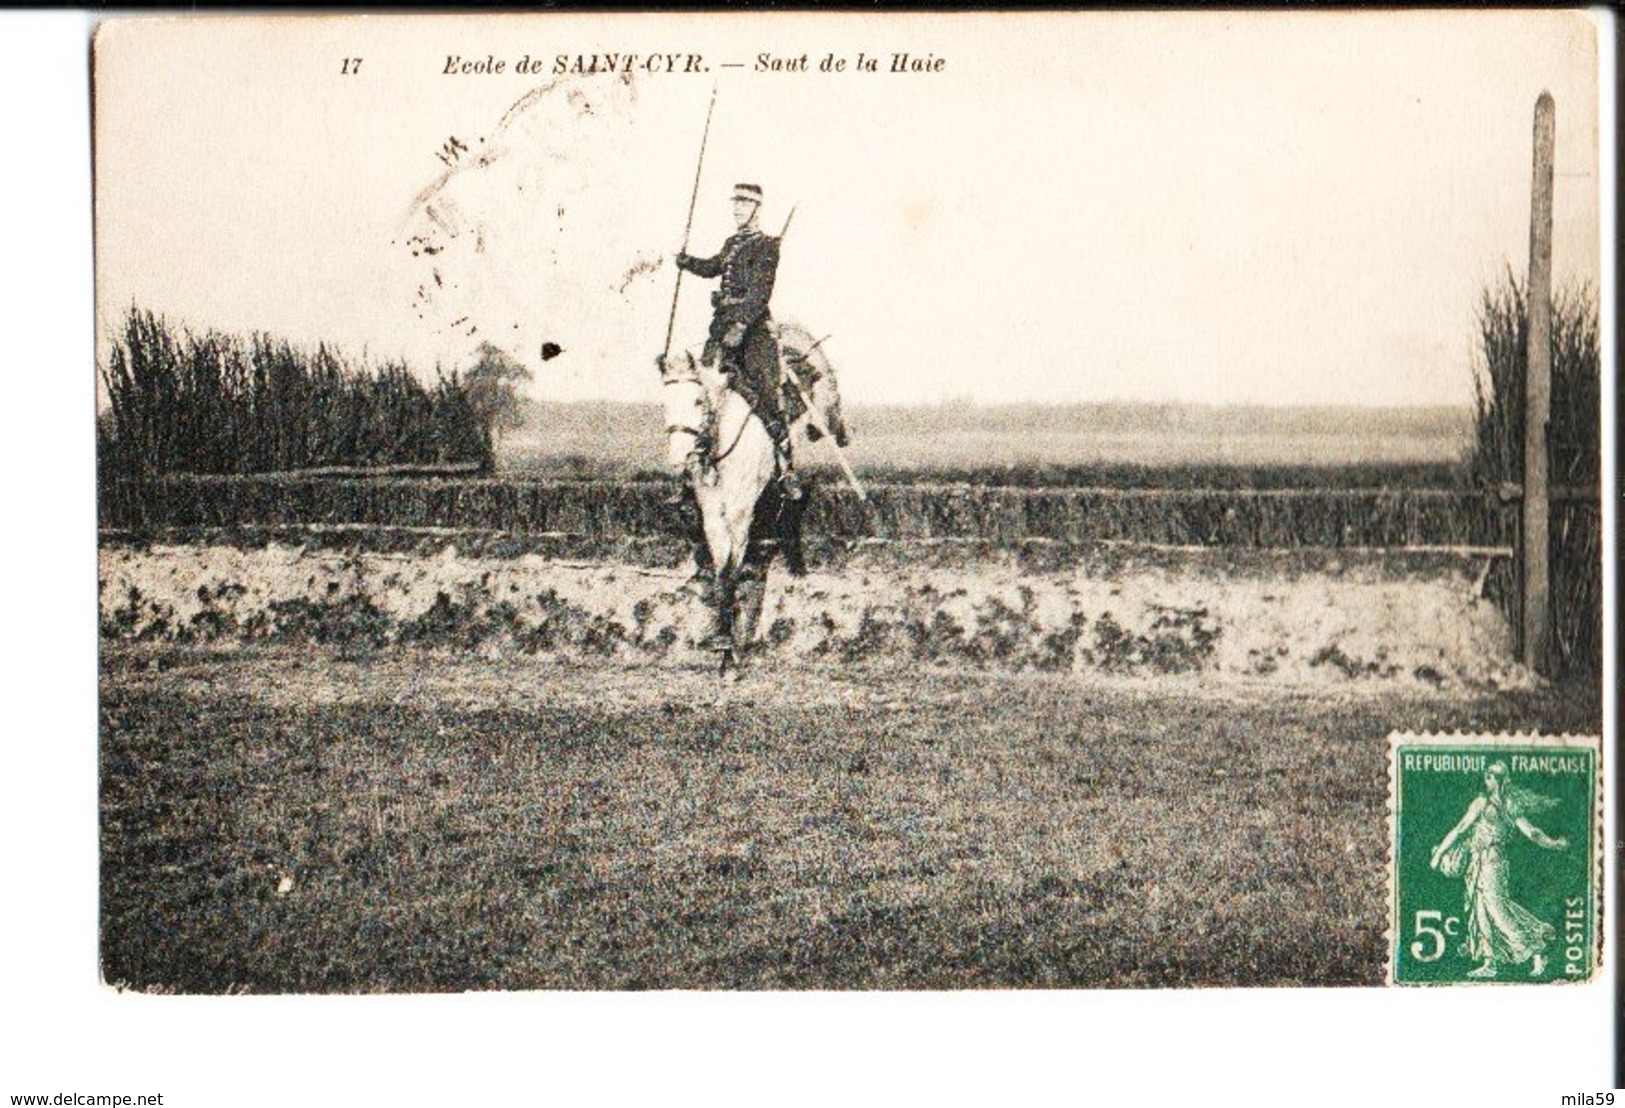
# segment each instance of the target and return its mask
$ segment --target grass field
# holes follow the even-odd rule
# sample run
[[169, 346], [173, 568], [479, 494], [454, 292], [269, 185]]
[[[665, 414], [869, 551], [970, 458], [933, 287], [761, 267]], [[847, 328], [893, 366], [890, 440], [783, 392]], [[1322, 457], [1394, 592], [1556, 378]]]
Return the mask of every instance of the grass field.
[[[797, 590], [778, 583], [790, 637], [735, 685], [720, 684], [664, 616], [681, 607], [662, 559], [623, 550], [606, 565], [526, 563], [521, 548], [458, 552], [443, 535], [372, 561], [352, 545], [104, 550], [103, 577], [135, 565], [105, 599], [101, 712], [102, 960], [109, 983], [157, 992], [364, 992], [490, 989], [1035, 988], [1380, 983], [1385, 959], [1385, 737], [1391, 729], [1590, 730], [1600, 727], [1596, 683], [1550, 688], [1453, 678], [1420, 654], [1483, 590], [1379, 558], [1383, 571], [1327, 554], [1284, 560], [1276, 532], [1243, 526], [1253, 490], [1459, 488], [1468, 418], [1453, 412], [1155, 408], [987, 409], [947, 406], [853, 412], [859, 470], [910, 486], [887, 494], [941, 531], [999, 540], [999, 528], [967, 515], [988, 489], [921, 490], [910, 483], [1239, 490], [1222, 507], [1224, 548], [1213, 573], [1104, 565], [1082, 585], [1077, 551], [982, 551], [973, 567], [908, 550], [851, 553]], [[505, 476], [625, 480], [659, 457], [659, 413], [635, 405], [550, 405], [501, 446]], [[565, 486], [592, 510], [546, 526], [623, 545], [631, 531], [609, 510], [638, 490]], [[1007, 644], [1051, 640], [1049, 617], [1088, 601], [1089, 630], [1051, 667]], [[1156, 662], [1174, 631], [1228, 664], [1107, 666], [1119, 647]], [[426, 487], [425, 522], [455, 522], [489, 492], [470, 484]], [[1499, 665], [1505, 652], [1468, 635], [1461, 656]], [[306, 519], [349, 519], [315, 492]], [[806, 446], [802, 465], [828, 469], [827, 447]], [[558, 637], [604, 637], [591, 651], [563, 649]], [[1326, 546], [1367, 541], [1340, 525]], [[1448, 598], [1438, 617], [1421, 596]], [[1024, 528], [1035, 511], [1017, 491]]]
[[1324, 693], [1210, 687], [1197, 678], [1141, 683], [897, 667], [802, 666], [752, 674], [733, 687], [686, 666], [570, 665], [533, 658], [482, 659], [463, 652], [288, 646], [220, 649], [103, 643], [101, 708], [102, 960], [108, 982], [156, 992], [296, 992], [500, 989], [1128, 987], [1215, 984], [1377, 984], [1383, 968], [1386, 734], [1390, 729], [1596, 729], [1600, 711], [1593, 688], [1449, 697], [1371, 688]]
[[[876, 480], [924, 480], [1033, 485], [1102, 485], [1110, 487], [1439, 487], [1459, 480], [1473, 431], [1471, 410], [1444, 408], [1283, 408], [1137, 404], [984, 405], [949, 403], [917, 406], [856, 406], [847, 413], [853, 437], [847, 455], [859, 472]], [[663, 420], [656, 405], [584, 403], [530, 405], [526, 425], [502, 439], [497, 453], [500, 472], [545, 477], [623, 478], [657, 470], [664, 451]], [[803, 466], [834, 468], [828, 445], [802, 443], [797, 447]]]

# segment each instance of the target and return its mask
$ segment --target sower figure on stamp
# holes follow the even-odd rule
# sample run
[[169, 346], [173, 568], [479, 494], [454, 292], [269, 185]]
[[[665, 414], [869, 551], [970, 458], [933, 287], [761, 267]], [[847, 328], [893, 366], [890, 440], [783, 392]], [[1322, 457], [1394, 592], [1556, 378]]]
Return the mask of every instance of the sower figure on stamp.
[[1541, 977], [1547, 965], [1545, 952], [1556, 940], [1556, 928], [1512, 899], [1508, 855], [1515, 833], [1546, 850], [1565, 850], [1567, 839], [1550, 836], [1530, 822], [1530, 816], [1557, 805], [1557, 800], [1507, 782], [1507, 763], [1497, 760], [1484, 775], [1484, 791], [1471, 802], [1464, 816], [1433, 849], [1429, 866], [1450, 876], [1464, 876], [1467, 938], [1460, 952], [1482, 964], [1466, 975], [1472, 978], [1498, 977], [1501, 966], [1529, 963], [1531, 977]]
[[721, 278], [719, 289], [712, 294], [713, 316], [702, 359], [710, 367], [719, 364], [732, 389], [744, 397], [765, 425], [778, 453], [781, 491], [787, 498], [798, 499], [802, 490], [792, 466], [790, 432], [784, 408], [778, 355], [769, 306], [779, 259], [779, 240], [762, 232], [757, 223], [763, 192], [756, 184], [736, 184], [731, 197], [736, 230], [716, 255], [704, 259], [680, 252], [675, 259], [678, 267], [703, 278]]

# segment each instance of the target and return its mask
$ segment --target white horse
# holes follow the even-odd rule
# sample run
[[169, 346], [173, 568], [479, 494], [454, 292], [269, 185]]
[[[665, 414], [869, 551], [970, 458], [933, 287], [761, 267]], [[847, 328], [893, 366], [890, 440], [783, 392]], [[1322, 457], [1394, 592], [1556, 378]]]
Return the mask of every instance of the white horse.
[[[783, 498], [777, 485], [778, 460], [768, 429], [742, 396], [729, 387], [720, 370], [705, 365], [692, 351], [682, 351], [660, 360], [669, 467], [686, 469], [698, 504], [709, 561], [706, 600], [711, 621], [703, 643], [719, 652], [722, 670], [738, 660], [754, 642], [764, 598], [768, 565], [784, 541], [793, 544], [787, 551], [792, 572], [803, 572], [796, 539], [805, 502]], [[792, 441], [803, 435], [813, 441], [828, 433], [843, 447], [847, 439], [836, 378], [819, 340], [798, 324], [786, 322], [775, 327]]]

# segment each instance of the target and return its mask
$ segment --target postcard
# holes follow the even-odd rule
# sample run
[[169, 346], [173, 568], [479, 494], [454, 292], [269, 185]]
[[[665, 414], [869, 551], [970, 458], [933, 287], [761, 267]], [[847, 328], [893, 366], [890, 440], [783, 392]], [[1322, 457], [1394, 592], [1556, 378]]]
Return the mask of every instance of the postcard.
[[1603, 440], [1606, 169], [1597, 17], [1583, 12], [771, 13], [106, 18], [93, 36], [101, 984], [123, 994], [1166, 991], [1338, 987], [1499, 998], [1605, 990]]

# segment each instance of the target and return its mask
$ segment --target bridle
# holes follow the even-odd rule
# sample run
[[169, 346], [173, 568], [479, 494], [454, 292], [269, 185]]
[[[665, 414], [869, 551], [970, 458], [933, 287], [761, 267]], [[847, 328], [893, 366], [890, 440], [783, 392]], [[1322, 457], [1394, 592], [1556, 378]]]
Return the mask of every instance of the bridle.
[[[697, 373], [691, 369], [681, 376], [667, 375], [663, 374], [662, 387], [669, 387], [675, 385], [696, 385], [700, 387], [702, 398], [705, 394], [704, 385]], [[680, 432], [690, 434], [700, 439], [705, 433], [704, 429], [694, 427], [681, 423], [667, 423], [666, 430], [668, 435]], [[708, 402], [704, 407], [709, 408]]]
[[[714, 418], [714, 408], [710, 399], [710, 392], [692, 366], [684, 373], [670, 376], [663, 374], [662, 387], [677, 385], [695, 385], [700, 387], [707, 415]], [[744, 419], [740, 424], [731, 442], [723, 449], [711, 455], [710, 462], [719, 463], [731, 455], [741, 441], [749, 419]], [[703, 441], [707, 433], [706, 428], [696, 428], [684, 423], [667, 423], [666, 434], [684, 433], [694, 436], [697, 441]]]

